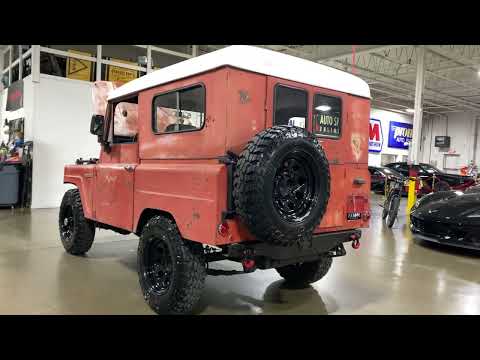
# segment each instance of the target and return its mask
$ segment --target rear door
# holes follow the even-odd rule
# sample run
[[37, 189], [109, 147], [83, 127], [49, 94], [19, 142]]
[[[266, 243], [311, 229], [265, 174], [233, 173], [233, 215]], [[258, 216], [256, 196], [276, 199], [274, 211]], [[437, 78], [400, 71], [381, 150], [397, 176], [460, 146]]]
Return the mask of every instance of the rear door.
[[344, 228], [354, 228], [364, 226], [363, 220], [347, 220], [347, 212], [369, 210], [370, 178], [368, 167], [368, 138], [370, 111], [370, 100], [331, 90], [298, 83], [274, 77], [268, 77], [267, 84], [267, 119], [266, 126], [270, 127], [274, 125], [288, 124], [303, 127], [315, 134], [325, 150], [330, 167], [331, 186], [330, 197], [326, 212], [320, 225], [319, 231], [334, 231]]

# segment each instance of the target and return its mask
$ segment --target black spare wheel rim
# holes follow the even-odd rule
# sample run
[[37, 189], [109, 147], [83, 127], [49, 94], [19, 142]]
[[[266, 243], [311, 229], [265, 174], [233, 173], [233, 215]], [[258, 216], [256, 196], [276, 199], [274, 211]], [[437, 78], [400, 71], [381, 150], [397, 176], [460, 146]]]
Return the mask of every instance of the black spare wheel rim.
[[283, 219], [289, 222], [300, 222], [309, 216], [315, 203], [315, 199], [317, 195], [317, 191], [315, 171], [312, 158], [309, 154], [300, 150], [298, 150], [288, 154], [282, 161], [280, 166], [276, 172], [274, 179], [273, 194], [273, 200], [274, 208]]
[[74, 222], [73, 211], [72, 206], [66, 206], [63, 210], [62, 214], [61, 223], [61, 235], [64, 240], [68, 243], [71, 243], [73, 238], [74, 228]]
[[319, 225], [326, 210], [330, 193], [330, 178], [329, 163], [322, 147], [314, 135], [302, 128], [287, 126], [274, 126], [259, 133], [250, 141], [240, 155], [235, 168], [233, 195], [236, 212], [255, 238], [275, 245], [288, 246], [310, 246], [314, 229]]
[[161, 238], [152, 236], [147, 243], [148, 243], [148, 249], [144, 253], [144, 265], [145, 263], [144, 277], [146, 281], [147, 288], [157, 295], [163, 295], [168, 292], [173, 278], [173, 262], [170, 249], [168, 243]]

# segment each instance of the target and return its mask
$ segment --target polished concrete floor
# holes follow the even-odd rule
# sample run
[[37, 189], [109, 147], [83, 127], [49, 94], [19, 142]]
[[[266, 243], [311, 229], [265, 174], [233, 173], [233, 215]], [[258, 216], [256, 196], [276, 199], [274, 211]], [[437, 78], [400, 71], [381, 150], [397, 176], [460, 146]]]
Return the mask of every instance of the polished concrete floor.
[[[346, 256], [334, 259], [332, 268], [325, 278], [306, 289], [289, 289], [274, 270], [258, 271], [254, 273], [226, 277], [220, 276], [207, 278], [205, 294], [198, 309], [198, 314], [480, 314], [480, 252], [469, 251], [416, 242], [412, 239], [404, 212], [392, 229], [387, 228], [380, 219], [381, 208], [377, 206], [382, 198], [373, 195], [372, 202], [374, 215], [370, 229], [364, 231], [361, 248], [355, 251], [348, 244]], [[66, 254], [60, 244], [57, 227], [58, 209], [46, 209], [29, 211], [2, 209], [0, 213], [0, 314], [153, 314], [142, 298], [136, 271], [136, 248], [138, 241], [135, 236], [121, 236], [105, 230], [97, 232], [96, 241], [86, 257], [76, 257]], [[212, 265], [226, 269], [239, 269], [239, 265], [226, 262]]]

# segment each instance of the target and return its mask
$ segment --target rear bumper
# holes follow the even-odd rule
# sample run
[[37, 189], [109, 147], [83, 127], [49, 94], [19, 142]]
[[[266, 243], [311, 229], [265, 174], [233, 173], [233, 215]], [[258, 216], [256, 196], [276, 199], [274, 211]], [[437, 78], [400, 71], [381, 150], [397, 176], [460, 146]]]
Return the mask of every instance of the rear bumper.
[[360, 229], [352, 229], [350, 230], [318, 234], [314, 234], [312, 238], [312, 247], [303, 249], [294, 246], [290, 247], [275, 246], [262, 242], [256, 242], [240, 243], [229, 246], [228, 253], [229, 260], [239, 260], [244, 258], [247, 252], [251, 257], [254, 258], [259, 268], [264, 269], [286, 265], [301, 262], [315, 261], [321, 255], [327, 253], [345, 242], [352, 242], [352, 235], [360, 240], [362, 233]]

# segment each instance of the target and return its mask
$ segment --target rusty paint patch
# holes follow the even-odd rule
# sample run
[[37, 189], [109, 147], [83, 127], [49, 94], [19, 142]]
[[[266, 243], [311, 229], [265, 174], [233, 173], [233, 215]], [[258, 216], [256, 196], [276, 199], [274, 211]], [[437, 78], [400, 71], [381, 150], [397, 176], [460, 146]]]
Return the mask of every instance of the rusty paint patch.
[[194, 211], [192, 215], [193, 219], [196, 220], [200, 219], [200, 214], [198, 212]]
[[352, 133], [351, 139], [351, 143], [352, 153], [358, 162], [362, 154], [361, 146], [362, 138], [360, 134], [356, 133]]
[[244, 90], [239, 90], [240, 103], [245, 104], [249, 102], [250, 100], [249, 94], [248, 91]]

